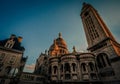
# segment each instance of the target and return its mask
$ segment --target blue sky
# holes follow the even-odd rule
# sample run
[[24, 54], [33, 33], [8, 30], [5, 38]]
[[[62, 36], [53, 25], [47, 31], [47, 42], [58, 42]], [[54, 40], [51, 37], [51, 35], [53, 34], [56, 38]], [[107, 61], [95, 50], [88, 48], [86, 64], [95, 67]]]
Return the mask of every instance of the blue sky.
[[120, 0], [0, 0], [0, 40], [7, 38], [12, 34], [16, 34], [18, 36], [22, 36], [23, 38], [22, 44], [25, 48], [24, 56], [28, 56], [28, 59], [26, 65], [25, 71], [32, 71], [33, 68], [36, 60], [40, 54], [40, 53], [45, 51], [46, 49], [48, 50], [54, 39], [58, 37], [58, 33], [61, 32], [63, 37], [66, 42], [68, 46], [69, 51], [72, 52], [72, 47], [75, 46], [77, 51], [85, 51], [87, 47], [87, 44], [85, 36], [83, 27], [80, 16], [80, 12], [82, 7], [82, 3], [85, 2], [89, 3], [94, 6], [94, 7], [98, 12], [101, 16], [108, 27], [118, 42], [120, 43], [120, 38], [119, 40], [120, 34], [120, 8]]

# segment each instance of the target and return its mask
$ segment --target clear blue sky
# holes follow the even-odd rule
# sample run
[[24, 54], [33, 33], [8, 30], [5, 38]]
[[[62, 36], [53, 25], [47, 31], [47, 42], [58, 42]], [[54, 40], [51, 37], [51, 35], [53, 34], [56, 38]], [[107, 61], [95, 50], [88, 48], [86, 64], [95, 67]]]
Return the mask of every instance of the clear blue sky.
[[86, 50], [87, 46], [87, 44], [84, 32], [83, 27], [80, 16], [80, 12], [82, 7], [82, 3], [85, 2], [89, 3], [95, 7], [98, 11], [101, 16], [118, 42], [120, 43], [120, 16], [120, 0], [0, 0], [0, 40], [7, 38], [12, 34], [16, 34], [18, 36], [22, 36], [23, 38], [22, 44], [25, 48], [24, 56], [28, 56], [28, 59], [26, 65], [25, 71], [27, 71], [29, 67], [33, 67], [35, 63], [36, 59], [37, 59], [41, 52], [43, 52], [47, 49], [48, 50], [54, 39], [58, 37], [58, 33], [61, 32], [63, 37], [66, 42], [68, 46], [69, 51], [72, 52], [72, 47], [75, 46], [77, 51], [82, 51]]

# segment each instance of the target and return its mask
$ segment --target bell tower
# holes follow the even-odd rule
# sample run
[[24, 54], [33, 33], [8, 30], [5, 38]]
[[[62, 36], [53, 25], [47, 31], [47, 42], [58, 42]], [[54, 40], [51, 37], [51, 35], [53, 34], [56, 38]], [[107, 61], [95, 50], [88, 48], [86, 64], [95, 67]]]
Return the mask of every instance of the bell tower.
[[[101, 77], [101, 78], [106, 79], [104, 78], [108, 79], [108, 77], [112, 77], [112, 79], [113, 79], [112, 75], [113, 77], [116, 73], [116, 76], [119, 80], [120, 78], [120, 72], [117, 70], [120, 70], [120, 44], [118, 43], [117, 42], [106, 25], [103, 20], [100, 16], [95, 8], [89, 4], [85, 3], [83, 3], [83, 5], [80, 16], [81, 16], [84, 29], [88, 45], [88, 46], [87, 50], [96, 54], [96, 59], [99, 69], [99, 73]], [[112, 69], [113, 67], [114, 71]], [[110, 74], [111, 72], [113, 74]], [[108, 73], [109, 71], [110, 73]]]
[[[87, 48], [89, 51], [97, 53], [99, 51], [101, 51], [101, 49], [106, 48], [107, 48], [107, 49], [111, 47], [110, 51], [111, 50], [115, 52], [117, 56], [120, 56], [120, 44], [118, 43], [117, 42], [113, 36], [104, 22], [98, 13], [96, 9], [95, 9], [89, 4], [83, 3], [82, 11], [81, 12], [81, 16], [85, 32], [87, 41], [88, 43], [88, 48]], [[116, 56], [110, 56], [110, 58], [114, 58]]]

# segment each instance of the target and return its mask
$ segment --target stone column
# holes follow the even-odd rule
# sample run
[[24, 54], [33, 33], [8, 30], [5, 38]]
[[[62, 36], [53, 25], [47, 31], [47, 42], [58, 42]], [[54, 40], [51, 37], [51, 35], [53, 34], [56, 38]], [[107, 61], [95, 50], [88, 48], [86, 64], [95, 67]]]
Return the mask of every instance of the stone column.
[[79, 80], [81, 80], [82, 77], [80, 76], [82, 75], [81, 72], [81, 66], [79, 60], [77, 64], [77, 69], [78, 75], [77, 75]]
[[63, 80], [65, 80], [65, 75], [64, 71], [65, 73], [64, 65], [65, 63], [63, 61], [63, 73], [62, 71], [63, 75]]
[[60, 65], [59, 63], [57, 67], [58, 67], [57, 73], [59, 74], [57, 74], [58, 78], [59, 81], [60, 79], [61, 72], [60, 69]]
[[73, 80], [72, 74], [73, 72], [73, 68], [72, 63], [69, 63], [70, 67], [70, 72], [71, 80]]
[[84, 63], [86, 64], [86, 72], [88, 76], [89, 79], [91, 79], [90, 74], [90, 70], [88, 62]]

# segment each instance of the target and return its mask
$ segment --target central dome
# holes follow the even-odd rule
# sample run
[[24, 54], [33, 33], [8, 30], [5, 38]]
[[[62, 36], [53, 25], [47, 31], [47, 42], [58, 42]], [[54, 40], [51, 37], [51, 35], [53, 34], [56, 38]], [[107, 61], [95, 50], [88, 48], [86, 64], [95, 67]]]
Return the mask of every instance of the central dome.
[[[61, 33], [59, 33], [59, 37], [56, 39], [55, 39], [54, 43], [50, 46], [49, 51], [50, 53], [48, 54], [52, 55], [52, 52], [55, 52], [56, 50], [56, 56], [57, 55], [67, 54], [68, 52], [67, 45], [65, 41], [62, 37]], [[57, 47], [57, 51], [56, 49], [56, 45]]]

